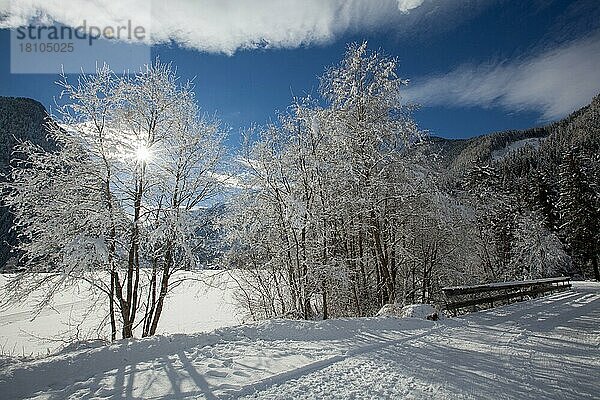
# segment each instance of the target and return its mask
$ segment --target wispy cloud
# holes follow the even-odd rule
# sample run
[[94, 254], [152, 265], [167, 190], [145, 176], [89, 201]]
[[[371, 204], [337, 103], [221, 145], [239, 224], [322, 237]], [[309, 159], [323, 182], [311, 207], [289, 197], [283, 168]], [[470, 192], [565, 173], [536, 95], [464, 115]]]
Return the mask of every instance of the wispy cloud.
[[405, 99], [419, 103], [425, 106], [501, 106], [508, 110], [519, 111], [527, 110], [540, 112], [543, 120], [551, 120], [559, 118], [586, 104], [600, 92], [600, 33], [573, 41], [556, 48], [540, 52], [533, 56], [499, 63], [490, 63], [478, 65], [464, 65], [447, 74], [418, 78], [409, 86], [404, 94]]
[[[20, 0], [16, 1], [0, 0], [0, 27], [9, 28], [25, 24], [33, 17], [50, 22], [55, 22], [78, 27], [84, 19], [89, 24], [99, 26], [115, 26], [128, 20], [149, 25], [153, 43], [174, 41], [185, 46], [203, 51], [232, 53], [239, 49], [262, 47], [279, 48], [291, 48], [330, 41], [347, 32], [358, 32], [376, 29], [395, 23], [426, 3], [431, 7], [437, 0], [262, 0], [255, 1], [239, 0], [183, 0], [179, 1], [149, 0], [116, 1], [100, 0], [95, 1], [81, 0]], [[144, 13], [150, 17], [143, 21]]]

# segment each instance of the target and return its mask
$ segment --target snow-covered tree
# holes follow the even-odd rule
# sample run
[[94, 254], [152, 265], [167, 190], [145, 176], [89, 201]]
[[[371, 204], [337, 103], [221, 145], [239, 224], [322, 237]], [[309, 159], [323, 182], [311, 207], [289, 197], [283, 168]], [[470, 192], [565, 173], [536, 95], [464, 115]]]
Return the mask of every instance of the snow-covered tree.
[[51, 153], [26, 142], [17, 147], [10, 183], [6, 184], [4, 201], [14, 213], [26, 272], [17, 277], [15, 288], [28, 287], [32, 282], [51, 281], [42, 272], [49, 272], [53, 278], [46, 301], [62, 285], [73, 279], [85, 279], [106, 295], [113, 340], [119, 323], [124, 337], [133, 337], [136, 326], [141, 326], [142, 336], [155, 334], [167, 292], [175, 283], [171, 279], [176, 271], [190, 268], [196, 262], [195, 249], [200, 245], [197, 230], [204, 225], [198, 212], [219, 191], [220, 181], [218, 170], [223, 157], [222, 130], [218, 122], [201, 118], [190, 84], [179, 85], [173, 66], [157, 62], [130, 76], [117, 76], [105, 65], [94, 74], [81, 76], [76, 84], [71, 84], [64, 76], [61, 82], [65, 104], [59, 110], [60, 126], [53, 127], [51, 134], [59, 149]]
[[[238, 198], [229, 221], [232, 250], [229, 257], [236, 259], [235, 266], [255, 271], [252, 282], [248, 282], [242, 297], [247, 304], [262, 304], [263, 316], [287, 314], [308, 318], [347, 315], [368, 315], [377, 311], [382, 304], [395, 301], [399, 288], [397, 284], [399, 266], [402, 261], [402, 226], [411, 213], [405, 207], [408, 200], [418, 191], [417, 184], [423, 177], [416, 146], [422, 138], [406, 107], [401, 103], [400, 91], [405, 82], [397, 77], [395, 60], [367, 49], [365, 43], [350, 46], [342, 62], [326, 71], [321, 80], [322, 107], [310, 99], [298, 100], [278, 123], [260, 130], [241, 157], [247, 168], [247, 193]], [[266, 276], [277, 286], [273, 292], [264, 283]], [[247, 255], [239, 258], [240, 251]]]
[[514, 277], [520, 279], [535, 279], [554, 276], [562, 274], [568, 273], [571, 261], [564, 248], [557, 234], [548, 230], [545, 225], [542, 217], [537, 213], [533, 211], [527, 213], [520, 218], [515, 234], [515, 242], [512, 250], [513, 252], [511, 259], [513, 265]]
[[565, 154], [559, 169], [559, 184], [560, 188], [558, 206], [560, 217], [560, 230], [563, 235], [581, 275], [600, 280], [600, 272], [598, 259], [600, 251], [600, 199], [598, 161], [578, 149], [573, 149]]

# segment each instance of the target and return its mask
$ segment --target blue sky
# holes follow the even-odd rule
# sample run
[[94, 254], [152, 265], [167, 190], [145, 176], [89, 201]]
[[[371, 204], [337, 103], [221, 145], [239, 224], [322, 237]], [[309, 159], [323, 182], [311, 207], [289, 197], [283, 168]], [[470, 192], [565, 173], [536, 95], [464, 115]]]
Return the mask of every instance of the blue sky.
[[[518, 1], [484, 0], [384, 0], [377, 2], [362, 0], [319, 2], [292, 0], [249, 2], [199, 0], [174, 2], [171, 9], [160, 9], [160, 3], [152, 3], [152, 56], [174, 63], [183, 79], [195, 79], [198, 101], [205, 112], [218, 115], [232, 130], [232, 144], [236, 144], [238, 131], [253, 124], [264, 124], [289, 105], [294, 95], [317, 94], [318, 77], [326, 67], [340, 61], [348, 42], [368, 40], [370, 48], [380, 48], [399, 59], [399, 75], [411, 81], [404, 98], [423, 104], [415, 117], [420, 126], [435, 135], [453, 138], [463, 138], [499, 130], [527, 128], [555, 120], [589, 102], [600, 90], [600, 3], [596, 0], [562, 1], [558, 0]], [[33, 0], [31, 8], [0, 12], [0, 53], [0, 95], [32, 97], [50, 108], [59, 91], [56, 74], [10, 74], [10, 29], [23, 23], [29, 16], [42, 13], [52, 20], [72, 25], [81, 19], [103, 14], [80, 4], [58, 10]]]

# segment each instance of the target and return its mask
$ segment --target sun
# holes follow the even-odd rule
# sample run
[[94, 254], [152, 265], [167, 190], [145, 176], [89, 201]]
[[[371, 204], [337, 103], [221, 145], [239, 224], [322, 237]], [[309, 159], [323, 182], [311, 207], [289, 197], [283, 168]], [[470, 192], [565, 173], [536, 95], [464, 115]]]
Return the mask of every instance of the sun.
[[143, 144], [139, 144], [135, 152], [135, 157], [138, 162], [142, 162], [144, 163], [148, 162], [152, 157], [152, 154], [149, 148]]

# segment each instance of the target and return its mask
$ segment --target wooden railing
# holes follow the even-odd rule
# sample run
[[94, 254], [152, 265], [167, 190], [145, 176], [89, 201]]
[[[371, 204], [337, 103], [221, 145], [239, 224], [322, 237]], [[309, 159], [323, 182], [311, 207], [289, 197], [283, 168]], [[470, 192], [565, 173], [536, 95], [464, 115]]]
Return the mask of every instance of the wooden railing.
[[444, 287], [442, 289], [446, 298], [446, 309], [457, 315], [461, 310], [470, 308], [470, 311], [475, 311], [481, 308], [510, 303], [515, 300], [523, 300], [527, 297], [535, 297], [543, 294], [567, 289], [571, 287], [570, 277], [558, 277], [556, 278], [550, 278], [520, 281], [491, 283], [471, 286], [466, 286]]

